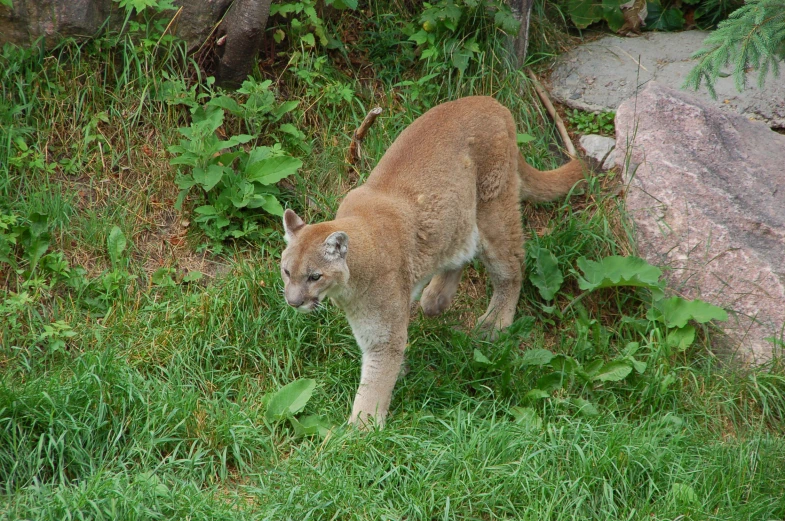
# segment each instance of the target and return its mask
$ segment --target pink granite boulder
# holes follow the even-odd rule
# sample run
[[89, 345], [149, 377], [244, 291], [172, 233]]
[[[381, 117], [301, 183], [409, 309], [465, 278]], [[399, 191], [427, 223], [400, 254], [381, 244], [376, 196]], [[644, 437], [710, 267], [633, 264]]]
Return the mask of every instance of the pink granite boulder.
[[690, 298], [699, 298], [723, 307], [731, 313], [729, 322], [721, 325], [727, 335], [723, 342], [748, 361], [761, 363], [781, 350], [785, 320], [785, 136], [772, 131], [764, 124], [751, 121], [740, 115], [719, 110], [689, 94], [650, 81], [637, 95], [621, 104], [616, 115], [618, 162], [624, 170], [627, 184], [627, 209], [634, 222], [639, 253], [650, 262], [665, 269], [670, 287], [675, 293]]

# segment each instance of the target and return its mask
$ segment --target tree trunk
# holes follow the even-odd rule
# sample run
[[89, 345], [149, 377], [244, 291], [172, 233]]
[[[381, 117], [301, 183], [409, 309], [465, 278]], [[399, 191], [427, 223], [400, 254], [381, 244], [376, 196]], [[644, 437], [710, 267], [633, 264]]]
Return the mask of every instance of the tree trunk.
[[509, 5], [515, 18], [520, 22], [520, 28], [517, 36], [508, 38], [508, 47], [510, 50], [513, 61], [513, 65], [517, 68], [523, 67], [527, 53], [529, 34], [529, 27], [531, 12], [533, 5], [533, 0], [508, 0]]
[[219, 85], [234, 87], [239, 86], [249, 75], [260, 48], [270, 9], [271, 0], [234, 0], [219, 26], [216, 33], [218, 64], [216, 76], [216, 80]]

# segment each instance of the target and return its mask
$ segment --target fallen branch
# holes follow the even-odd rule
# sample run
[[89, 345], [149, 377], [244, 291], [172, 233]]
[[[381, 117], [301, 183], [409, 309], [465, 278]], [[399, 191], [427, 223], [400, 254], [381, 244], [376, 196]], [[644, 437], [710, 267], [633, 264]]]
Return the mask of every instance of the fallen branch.
[[534, 88], [555, 124], [561, 136], [568, 154], [576, 159], [577, 153], [570, 138], [563, 121], [556, 111], [546, 92], [533, 72], [529, 71], [526, 72], [531, 80], [532, 80]]
[[382, 107], [376, 107], [367, 114], [360, 126], [353, 134], [351, 143], [349, 147], [346, 159], [347, 163], [353, 165], [357, 163], [362, 156], [361, 145], [366, 135], [367, 131], [382, 111]]

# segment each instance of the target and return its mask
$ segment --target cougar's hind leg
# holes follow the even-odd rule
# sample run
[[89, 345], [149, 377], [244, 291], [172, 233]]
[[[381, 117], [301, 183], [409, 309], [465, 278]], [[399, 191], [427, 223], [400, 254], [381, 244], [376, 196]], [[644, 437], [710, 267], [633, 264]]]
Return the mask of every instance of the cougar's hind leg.
[[439, 273], [435, 275], [423, 292], [420, 302], [422, 308], [425, 315], [430, 316], [435, 316], [441, 314], [449, 307], [458, 287], [461, 278], [463, 267]]
[[501, 197], [478, 205], [478, 223], [480, 232], [481, 246], [480, 258], [485, 266], [491, 280], [493, 291], [488, 309], [478, 320], [478, 326], [484, 330], [484, 334], [491, 339], [495, 339], [500, 331], [509, 326], [513, 322], [522, 282], [523, 236], [520, 205], [517, 198], [518, 194], [511, 191]]

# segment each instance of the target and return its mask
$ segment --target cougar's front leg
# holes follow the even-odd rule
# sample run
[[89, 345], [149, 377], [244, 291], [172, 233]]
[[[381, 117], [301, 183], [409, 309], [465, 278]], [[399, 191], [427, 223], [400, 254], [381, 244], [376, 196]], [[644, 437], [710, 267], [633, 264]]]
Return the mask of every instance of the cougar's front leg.
[[392, 392], [402, 366], [407, 339], [408, 313], [397, 313], [393, 311], [385, 314], [375, 313], [361, 317], [349, 317], [349, 321], [362, 352], [361, 381], [354, 402], [350, 422], [364, 429], [375, 425], [379, 427], [383, 426], [391, 401]]

